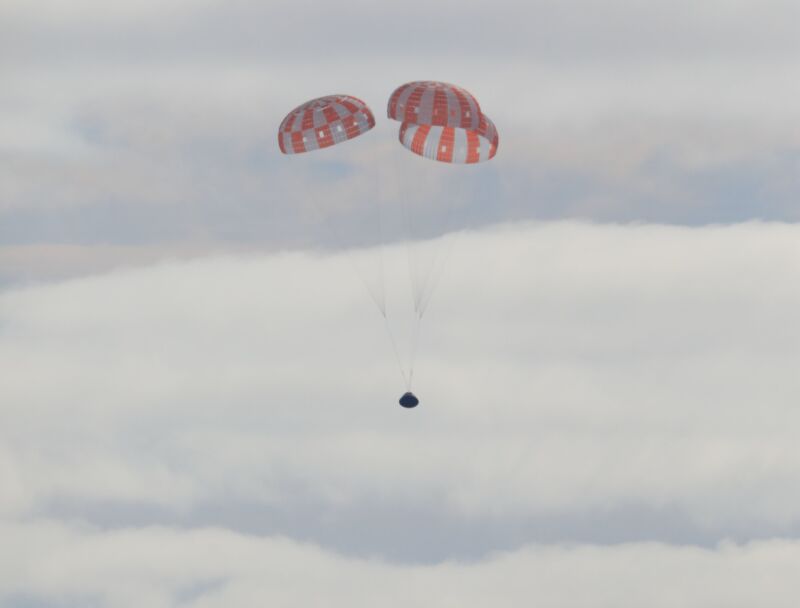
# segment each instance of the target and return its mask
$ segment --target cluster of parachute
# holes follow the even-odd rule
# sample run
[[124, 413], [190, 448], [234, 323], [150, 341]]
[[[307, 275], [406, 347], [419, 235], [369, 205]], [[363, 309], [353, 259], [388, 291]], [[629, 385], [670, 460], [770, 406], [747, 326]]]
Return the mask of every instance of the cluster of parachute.
[[[476, 98], [463, 88], [452, 84], [434, 81], [415, 81], [400, 86], [390, 95], [387, 111], [388, 118], [400, 121], [399, 141], [408, 150], [423, 157], [442, 162], [461, 164], [472, 164], [492, 159], [496, 153], [499, 141], [498, 133], [493, 123], [481, 110]], [[278, 139], [280, 150], [286, 154], [296, 154], [330, 147], [362, 135], [375, 126], [374, 114], [363, 100], [347, 95], [330, 95], [311, 100], [292, 110], [279, 125]]]
[[408, 83], [397, 88], [390, 97], [387, 112], [389, 118], [400, 121], [399, 140], [405, 148], [423, 157], [447, 163], [471, 164], [492, 159], [496, 153], [499, 137], [493, 122], [482, 112], [476, 98], [464, 89], [452, 84], [430, 81]]
[[[482, 111], [476, 98], [462, 87], [438, 81], [413, 81], [397, 87], [388, 100], [387, 117], [400, 122], [398, 137], [401, 145], [411, 152], [424, 158], [450, 164], [472, 164], [484, 162], [494, 157], [498, 149], [499, 137], [494, 124]], [[278, 145], [283, 154], [298, 154], [331, 147], [363, 135], [375, 126], [374, 114], [365, 102], [353, 96], [341, 94], [316, 98], [302, 104], [287, 114], [278, 128]], [[414, 408], [420, 402], [410, 390], [410, 376], [407, 391], [400, 399], [400, 404], [407, 408]]]

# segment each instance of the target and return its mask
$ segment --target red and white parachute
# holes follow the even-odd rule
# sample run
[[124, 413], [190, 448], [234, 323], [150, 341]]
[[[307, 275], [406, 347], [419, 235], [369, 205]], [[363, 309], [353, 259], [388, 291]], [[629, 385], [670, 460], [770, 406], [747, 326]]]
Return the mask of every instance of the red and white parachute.
[[472, 129], [449, 127], [405, 122], [400, 126], [399, 139], [402, 145], [414, 153], [429, 159], [450, 163], [465, 164], [479, 163], [493, 158], [496, 152], [499, 139], [495, 126], [487, 116], [481, 114], [479, 128]]
[[499, 142], [499, 136], [495, 125], [482, 111], [476, 98], [466, 90], [456, 85], [433, 81], [417, 81], [402, 85], [395, 90], [390, 97], [387, 109], [388, 117], [402, 122], [399, 133], [399, 139], [402, 145], [414, 153], [429, 159], [452, 164], [472, 164], [487, 161], [495, 156]]
[[387, 116], [392, 119], [409, 123], [473, 129], [478, 128], [481, 112], [480, 107], [476, 98], [464, 89], [452, 84], [434, 81], [415, 81], [399, 86], [390, 96], [387, 109]]
[[278, 132], [279, 149], [286, 154], [300, 153], [329, 147], [357, 137], [372, 129], [375, 124], [375, 118], [368, 106], [358, 98], [346, 95], [331, 95], [310, 100], [291, 111], [281, 123]]

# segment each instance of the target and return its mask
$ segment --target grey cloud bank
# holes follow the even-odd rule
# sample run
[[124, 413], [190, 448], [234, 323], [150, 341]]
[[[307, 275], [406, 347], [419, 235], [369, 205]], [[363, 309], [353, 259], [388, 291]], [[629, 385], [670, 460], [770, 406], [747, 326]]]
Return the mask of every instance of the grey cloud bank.
[[768, 598], [771, 607], [788, 608], [794, 605], [793, 570], [800, 548], [796, 542], [775, 541], [739, 546], [725, 543], [711, 551], [651, 543], [604, 547], [567, 546], [526, 548], [512, 553], [499, 553], [477, 563], [446, 562], [432, 567], [397, 566], [375, 561], [346, 559], [315, 547], [278, 538], [251, 538], [217, 529], [181, 531], [158, 527], [136, 531], [101, 532], [87, 528], [73, 528], [50, 522], [37, 522], [10, 527], [3, 526], [0, 531], [22, 548], [14, 561], [8, 560], [0, 574], [0, 585], [9, 590], [6, 601], [15, 606], [64, 605], [208, 607], [257, 604], [355, 606], [405, 606], [411, 604], [482, 606], [499, 601], [510, 603], [542, 603], [561, 608], [591, 604], [600, 608], [624, 608], [644, 605], [667, 608], [679, 604], [690, 608], [717, 605], [745, 608]]
[[515, 55], [541, 57], [551, 61], [612, 60], [653, 60], [703, 56], [741, 57], [762, 56], [783, 56], [798, 49], [796, 24], [800, 16], [796, 3], [786, 0], [731, 3], [723, 1], [711, 1], [700, 7], [685, 1], [667, 4], [639, 1], [604, 0], [599, 2], [499, 1], [489, 6], [479, 1], [405, 2], [403, 9], [362, 0], [325, 4], [281, 0], [268, 2], [140, 2], [134, 7], [91, 0], [71, 3], [68, 10], [54, 2], [27, 3], [16, 1], [4, 3], [2, 14], [12, 42], [29, 54], [58, 60], [71, 55], [96, 60], [99, 52], [119, 58], [201, 57], [206, 60], [221, 56], [261, 56], [280, 53], [288, 63], [294, 58], [314, 59], [327, 51], [345, 57], [368, 55], [417, 56], [445, 55], [452, 62], [462, 57], [491, 56], [503, 61]]
[[[500, 153], [489, 170], [473, 172], [474, 194], [466, 199], [471, 226], [514, 220], [579, 218], [615, 222], [641, 221], [689, 225], [750, 220], [798, 221], [800, 126], [798, 63], [797, 6], [788, 2], [661, 6], [651, 3], [498, 3], [489, 20], [481, 3], [435, 3], [409, 7], [408, 12], [424, 11], [437, 35], [418, 35], [422, 46], [408, 48], [406, 18], [371, 3], [352, 2], [313, 10], [298, 3], [145, 3], [137, 8], [83, 1], [66, 10], [51, 2], [34, 11], [27, 3], [4, 3], [4, 82], [0, 105], [0, 242], [5, 245], [217, 249], [244, 243], [264, 249], [307, 248], [325, 238], [307, 202], [334, 181], [357, 186], [373, 165], [396, 167], [395, 157], [405, 154], [395, 142], [397, 125], [382, 118], [387, 95], [399, 82], [424, 77], [454, 80], [474, 91], [501, 130]], [[305, 99], [338, 90], [366, 98], [381, 119], [378, 130], [316, 159], [286, 159], [277, 152], [274, 129], [286, 112]], [[4, 271], [3, 283], [54, 276], [33, 271], [41, 254], [26, 248], [34, 260]], [[328, 199], [334, 207], [372, 205], [371, 194], [338, 186], [339, 194]], [[352, 228], [347, 244], [365, 244], [363, 229]], [[401, 171], [400, 180], [414, 180], [414, 169]], [[454, 14], [459, 27], [441, 25]], [[330, 39], [346, 29], [351, 37]]]

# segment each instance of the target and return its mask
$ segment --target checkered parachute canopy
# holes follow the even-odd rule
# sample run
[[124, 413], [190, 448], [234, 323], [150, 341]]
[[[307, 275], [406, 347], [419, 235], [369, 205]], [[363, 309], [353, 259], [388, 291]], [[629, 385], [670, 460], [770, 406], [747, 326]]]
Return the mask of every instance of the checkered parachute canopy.
[[299, 106], [290, 112], [281, 123], [278, 132], [278, 142], [281, 151], [286, 154], [300, 153], [329, 147], [354, 138], [370, 130], [375, 124], [374, 115], [367, 105], [359, 99], [348, 95], [330, 95], [311, 100]]
[[499, 137], [494, 124], [486, 115], [481, 114], [478, 128], [470, 129], [424, 124], [402, 123], [399, 133], [399, 140], [403, 146], [416, 154], [429, 159], [456, 164], [472, 164], [487, 161], [495, 156], [499, 142]]
[[415, 81], [399, 86], [391, 95], [388, 103], [387, 114], [389, 118], [412, 124], [462, 128], [475, 130], [479, 127], [481, 112], [480, 106], [474, 96], [461, 87], [448, 83], [433, 81]]

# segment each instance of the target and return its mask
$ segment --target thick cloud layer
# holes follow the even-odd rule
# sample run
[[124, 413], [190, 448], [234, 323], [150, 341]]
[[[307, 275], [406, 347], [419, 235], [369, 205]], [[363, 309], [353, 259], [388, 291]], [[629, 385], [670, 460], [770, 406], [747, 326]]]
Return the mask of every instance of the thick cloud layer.
[[120, 608], [146, 605], [155, 608], [178, 606], [197, 608], [254, 605], [396, 606], [423, 605], [474, 607], [501, 602], [508, 604], [543, 604], [559, 608], [590, 605], [600, 608], [622, 608], [639, 606], [703, 608], [716, 605], [740, 608], [757, 605], [767, 596], [771, 607], [788, 608], [794, 606], [794, 567], [800, 555], [798, 542], [772, 541], [741, 546], [724, 544], [713, 550], [668, 546], [652, 543], [602, 547], [573, 546], [531, 547], [470, 563], [452, 561], [430, 567], [398, 566], [376, 561], [346, 559], [315, 547], [280, 538], [253, 538], [217, 529], [184, 531], [162, 528], [102, 532], [86, 528], [72, 528], [50, 522], [0, 527], [3, 537], [21, 548], [10, 560], [0, 554], [0, 592], [5, 589], [8, 606], [96, 605]]
[[[723, 539], [746, 541], [798, 534], [800, 464], [795, 447], [800, 339], [795, 318], [800, 300], [797, 226], [753, 223], [728, 227], [691, 228], [558, 223], [502, 227], [462, 236], [424, 323], [416, 387], [423, 405], [409, 413], [395, 404], [402, 387], [379, 314], [341, 255], [279, 254], [201, 258], [9, 291], [0, 300], [2, 515], [9, 527], [34, 518], [118, 530], [149, 546], [147, 527], [228, 529], [246, 537], [288, 537], [341, 554], [425, 565], [452, 558], [483, 559], [494, 550], [516, 550], [528, 544], [575, 542], [597, 545], [651, 541], [713, 547]], [[403, 245], [386, 254], [405, 254]]]

